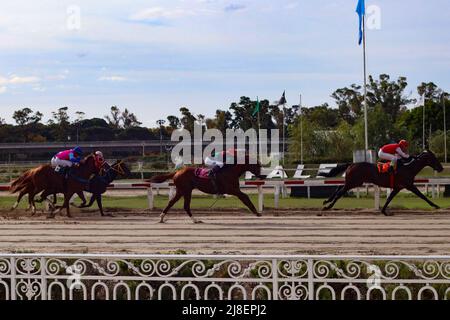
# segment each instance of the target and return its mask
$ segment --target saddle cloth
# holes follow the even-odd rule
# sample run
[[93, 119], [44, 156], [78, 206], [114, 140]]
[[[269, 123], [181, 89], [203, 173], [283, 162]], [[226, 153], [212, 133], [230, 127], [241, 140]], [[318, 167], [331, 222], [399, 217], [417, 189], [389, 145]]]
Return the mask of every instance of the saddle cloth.
[[[389, 171], [390, 163], [391, 165], [390, 161], [388, 162], [379, 162], [378, 161], [377, 166], [379, 173], [388, 173]], [[389, 180], [390, 188], [393, 188], [395, 184], [395, 174], [396, 172], [389, 174]]]
[[390, 162], [379, 162], [378, 161], [377, 166], [379, 173], [387, 173], [389, 169], [390, 165]]
[[202, 179], [210, 179], [210, 177], [209, 175], [210, 169], [202, 168], [196, 168], [194, 173], [195, 175], [195, 177]]

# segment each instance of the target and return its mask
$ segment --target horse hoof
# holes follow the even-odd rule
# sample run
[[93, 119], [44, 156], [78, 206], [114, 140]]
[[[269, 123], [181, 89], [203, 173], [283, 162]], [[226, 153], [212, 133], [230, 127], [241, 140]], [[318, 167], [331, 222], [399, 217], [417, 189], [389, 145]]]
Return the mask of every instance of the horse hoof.
[[331, 208], [327, 207], [324, 207], [323, 206], [322, 211], [327, 211]]
[[381, 212], [386, 216], [393, 216], [394, 214], [390, 212], [384, 211]]
[[203, 221], [199, 220], [194, 221], [195, 224], [203, 224]]
[[435, 209], [441, 209], [440, 206], [435, 206]]
[[256, 216], [258, 217], [262, 217], [262, 214], [261, 213], [257, 213]]

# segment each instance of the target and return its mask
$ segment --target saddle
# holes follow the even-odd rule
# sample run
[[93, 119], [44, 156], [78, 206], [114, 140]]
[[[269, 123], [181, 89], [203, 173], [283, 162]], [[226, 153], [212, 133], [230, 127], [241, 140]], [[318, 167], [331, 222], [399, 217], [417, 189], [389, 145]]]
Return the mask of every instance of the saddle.
[[202, 179], [209, 180], [211, 178], [210, 175], [210, 169], [202, 168], [196, 168], [194, 173], [195, 177], [200, 178], [198, 179]]

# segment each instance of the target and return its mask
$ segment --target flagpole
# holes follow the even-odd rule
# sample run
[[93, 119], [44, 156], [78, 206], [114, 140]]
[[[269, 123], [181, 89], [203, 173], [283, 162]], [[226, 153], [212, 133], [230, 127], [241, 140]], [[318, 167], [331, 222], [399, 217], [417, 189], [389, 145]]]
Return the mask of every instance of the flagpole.
[[[260, 132], [261, 129], [260, 124], [260, 111], [261, 107], [259, 104], [259, 109], [256, 111], [258, 111], [257, 115], [258, 129], [258, 157], [258, 161], [262, 162], [261, 159], [261, 149]], [[259, 103], [259, 97], [257, 97], [257, 103]]]
[[282, 155], [282, 159], [283, 167], [285, 164], [285, 103], [283, 103], [283, 135], [282, 134], [283, 139], [282, 148], [283, 146]]
[[[367, 80], [366, 59], [366, 45], [365, 24], [365, 14], [364, 14], [362, 18], [363, 36], [363, 55], [364, 77], [364, 112], [365, 134], [365, 160], [367, 157], [367, 151], [369, 150], [368, 135], [368, 121], [367, 100]], [[365, 13], [365, 9], [364, 12]]]
[[303, 123], [302, 105], [302, 96], [300, 93], [300, 100], [299, 104], [300, 112], [300, 138], [301, 144], [300, 148], [301, 160], [301, 164], [303, 164], [303, 126], [302, 121]]
[[425, 150], [425, 95], [424, 93], [422, 97], [423, 107], [423, 148], [421, 149]]
[[444, 123], [444, 162], [447, 163], [447, 142], [446, 131], [447, 133], [446, 124], [446, 120], [445, 95], [447, 94], [443, 93], [442, 96], [443, 107]]

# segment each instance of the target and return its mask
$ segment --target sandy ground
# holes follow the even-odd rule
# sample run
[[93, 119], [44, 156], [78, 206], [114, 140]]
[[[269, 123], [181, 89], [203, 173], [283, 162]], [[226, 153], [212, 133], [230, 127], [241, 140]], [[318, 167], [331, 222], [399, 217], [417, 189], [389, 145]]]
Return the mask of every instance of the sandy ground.
[[266, 212], [262, 218], [258, 218], [245, 211], [195, 211], [195, 216], [203, 221], [203, 224], [193, 224], [184, 213], [177, 211], [168, 215], [167, 224], [157, 224], [159, 212], [132, 211], [128, 212], [116, 212], [113, 217], [100, 218], [96, 212], [74, 212], [75, 218], [71, 219], [59, 216], [54, 219], [48, 219], [44, 216], [30, 218], [29, 213], [21, 212], [10, 214], [0, 211], [0, 252], [38, 252], [103, 253], [169, 253], [181, 249], [189, 253], [256, 254], [421, 254], [450, 254], [450, 210], [443, 210], [431, 212], [409, 211], [397, 211], [394, 217], [385, 217], [370, 210], [337, 210], [318, 217], [319, 210], [305, 210]]

